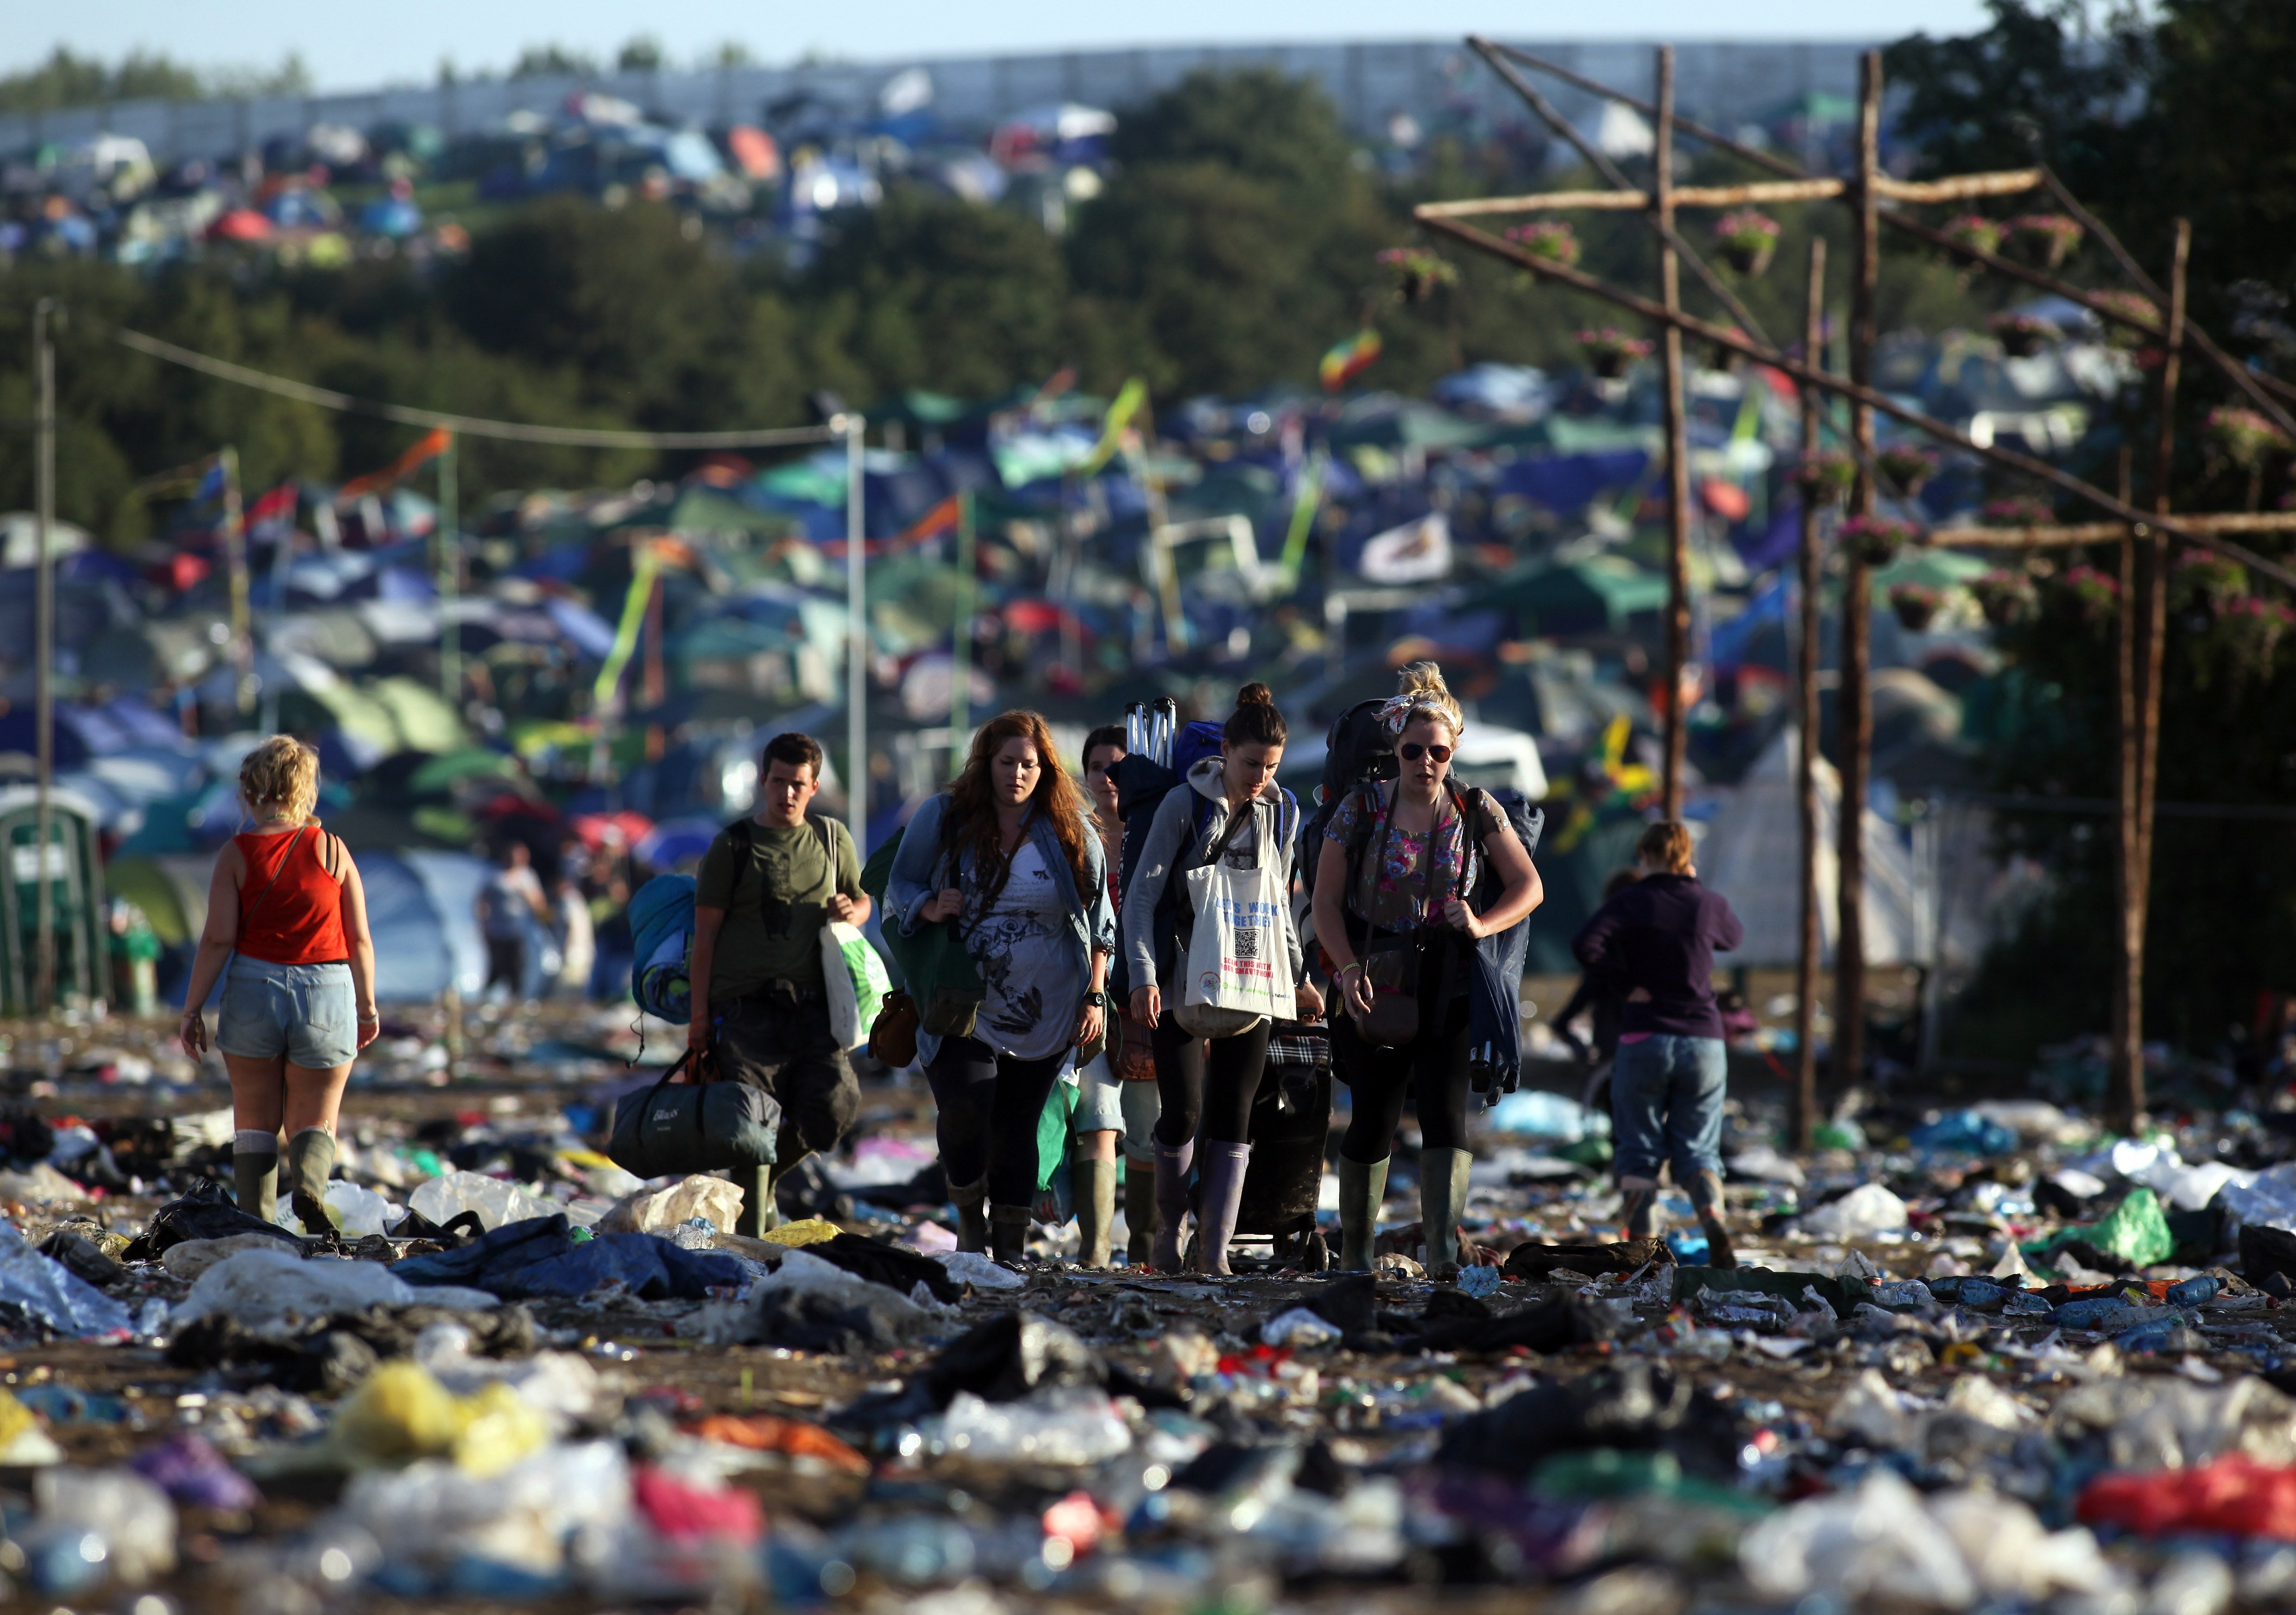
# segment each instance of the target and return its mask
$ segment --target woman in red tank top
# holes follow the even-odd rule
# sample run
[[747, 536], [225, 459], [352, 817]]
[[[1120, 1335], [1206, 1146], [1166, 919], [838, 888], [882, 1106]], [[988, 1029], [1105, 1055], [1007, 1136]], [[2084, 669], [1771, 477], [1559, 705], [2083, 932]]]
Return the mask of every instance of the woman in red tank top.
[[210, 882], [208, 914], [191, 973], [180, 1040], [188, 1055], [201, 1060], [209, 1045], [201, 1009], [221, 975], [224, 988], [216, 1042], [232, 1081], [234, 1117], [234, 1176], [242, 1208], [270, 1220], [275, 1210], [281, 1132], [285, 1131], [293, 1209], [308, 1233], [330, 1228], [324, 1199], [334, 1157], [334, 1127], [354, 1058], [380, 1031], [374, 993], [374, 958], [358, 872], [344, 844], [310, 817], [317, 795], [317, 754], [290, 736], [264, 741], [242, 762], [240, 795], [257, 824], [221, 848]]

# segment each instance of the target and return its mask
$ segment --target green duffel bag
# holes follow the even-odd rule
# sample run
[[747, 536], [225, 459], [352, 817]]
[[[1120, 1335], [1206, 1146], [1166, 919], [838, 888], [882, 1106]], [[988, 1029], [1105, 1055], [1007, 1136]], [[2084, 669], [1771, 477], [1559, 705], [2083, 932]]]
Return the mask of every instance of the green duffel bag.
[[694, 1061], [691, 1049], [650, 1088], [627, 1094], [617, 1104], [607, 1155], [619, 1166], [642, 1178], [682, 1176], [723, 1169], [769, 1166], [776, 1160], [781, 1108], [773, 1095], [746, 1083], [724, 1079], [676, 1084], [671, 1079]]

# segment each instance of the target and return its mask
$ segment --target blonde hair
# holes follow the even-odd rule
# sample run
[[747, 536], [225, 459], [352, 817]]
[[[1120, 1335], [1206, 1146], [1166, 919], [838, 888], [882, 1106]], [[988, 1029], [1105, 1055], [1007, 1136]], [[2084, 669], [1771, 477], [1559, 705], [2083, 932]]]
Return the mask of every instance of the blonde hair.
[[276, 734], [259, 743], [242, 761], [239, 776], [239, 792], [249, 808], [261, 816], [306, 819], [316, 806], [318, 790], [319, 758], [315, 750], [289, 735]]
[[1667, 821], [1652, 824], [1640, 834], [1636, 854], [1645, 866], [1665, 873], [1679, 874], [1690, 873], [1693, 860], [1693, 843], [1687, 826], [1678, 822]]
[[1423, 660], [1406, 665], [1398, 675], [1398, 693], [1384, 705], [1380, 716], [1390, 734], [1398, 735], [1414, 721], [1431, 720], [1447, 726], [1455, 740], [1464, 733], [1464, 722], [1462, 707], [1449, 691], [1438, 663]]

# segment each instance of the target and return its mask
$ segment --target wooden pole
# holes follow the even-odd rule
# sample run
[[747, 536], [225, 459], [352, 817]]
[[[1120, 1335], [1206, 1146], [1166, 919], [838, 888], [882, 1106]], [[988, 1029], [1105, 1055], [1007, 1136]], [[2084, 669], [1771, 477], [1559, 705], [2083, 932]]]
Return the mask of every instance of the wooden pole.
[[[1679, 326], [1669, 323], [1661, 332], [1663, 416], [1667, 442], [1669, 533], [1667, 556], [1668, 600], [1664, 652], [1666, 704], [1664, 715], [1662, 784], [1663, 818], [1677, 823], [1683, 817], [1686, 729], [1685, 704], [1689, 641], [1687, 553], [1691, 515], [1688, 454], [1685, 410], [1683, 337]], [[1671, 114], [1674, 94], [1674, 55], [1671, 46], [1660, 46], [1656, 61], [1657, 100], [1661, 111], [1654, 149], [1652, 207], [1660, 239], [1659, 274], [1661, 303], [1669, 313], [1680, 313], [1679, 260], [1674, 246], [1674, 204], [1671, 195]]]
[[[1857, 1081], [1864, 1069], [1863, 818], [1869, 790], [1871, 730], [1869, 686], [1871, 572], [1856, 545], [1844, 545], [1846, 569], [1841, 612], [1840, 671], [1837, 706], [1841, 785], [1837, 829], [1838, 895], [1833, 1072], [1838, 1088]], [[1852, 381], [1870, 389], [1878, 339], [1876, 301], [1879, 250], [1878, 193], [1873, 183], [1878, 168], [1878, 133], [1882, 82], [1880, 53], [1869, 52], [1861, 59], [1857, 227], [1853, 234], [1852, 302], [1849, 358]], [[1860, 462], [1852, 504], [1858, 515], [1873, 514], [1876, 492], [1871, 465], [1875, 439], [1874, 410], [1862, 399], [1853, 399], [1852, 435]]]
[[[2108, 1110], [2132, 1119], [2142, 1105], [2143, 1074], [2141, 1047], [2142, 939], [2135, 918], [2141, 906], [2136, 863], [2141, 839], [2137, 805], [2141, 772], [2136, 668], [2140, 624], [2137, 531], [2133, 526], [2122, 529], [2118, 547], [2120, 594], [2114, 667], [2115, 754], [2115, 893], [2120, 922], [2117, 936], [2117, 965], [2112, 992]], [[2132, 496], [2130, 451], [2124, 446], [2119, 457], [2119, 492], [2124, 500]]]
[[[2168, 556], [2166, 542], [2155, 532], [2144, 545], [2141, 557], [2132, 537], [2123, 573], [2138, 585], [2138, 598], [2123, 613], [2124, 623], [2135, 627], [2137, 638], [2128, 656], [2135, 708], [2132, 797], [2126, 831], [2131, 844], [2126, 865], [2121, 923], [2122, 972], [2117, 986], [2126, 1001], [2108, 1114], [2114, 1126], [2133, 1129], [2144, 1114], [2146, 1100], [2143, 1053], [2143, 999], [2152, 855], [2156, 808]], [[2155, 445], [2154, 502], [2157, 513], [2169, 514], [2175, 449], [2175, 414], [2186, 313], [2190, 221], [2179, 217], [2175, 225]]]
[[[1882, 195], [1898, 201], [1932, 201], [1958, 196], [2000, 195], [2031, 187], [2027, 178], [2052, 192], [2063, 209], [2100, 242], [2138, 289], [2158, 303], [2168, 298], [2106, 225], [2084, 206], [2053, 170], [2042, 169], [1954, 176], [1933, 182], [1903, 182], [1883, 177], [1877, 185]], [[2041, 270], [1956, 243], [1949, 236], [1899, 212], [1884, 213], [1882, 222], [1936, 246], [1960, 253], [1992, 270], [2068, 299], [2110, 321], [2158, 334], [2161, 323], [2134, 318], [2105, 303], [2095, 291], [2075, 287]], [[2191, 345], [2284, 430], [2296, 434], [2296, 417], [2276, 398], [2296, 400], [2296, 383], [2249, 367], [2227, 354], [2201, 326], [2187, 321], [2177, 346]], [[1466, 41], [1512, 84], [1517, 81], [1498, 59], [1522, 63], [1650, 117], [1657, 113], [1655, 106], [1529, 52], [1471, 35]], [[1775, 154], [1751, 147], [1677, 113], [1671, 126], [1724, 152], [1793, 181], [1804, 176], [1802, 166]], [[1507, 211], [1506, 199], [1488, 199], [1474, 210]], [[1688, 191], [1677, 194], [1678, 203], [1690, 204]], [[1587, 206], [1625, 206], [1625, 202], [1590, 203]], [[1794, 200], [1780, 194], [1766, 200]]]
[[[1661, 326], [1672, 323], [1685, 334], [1759, 362], [1789, 377], [1907, 424], [1933, 440], [2060, 489], [2120, 523], [2137, 522], [2236, 562], [2252, 572], [2296, 591], [2296, 570], [2222, 537], [2226, 532], [2275, 530], [2265, 524], [2267, 516], [2195, 519], [2165, 516], [2130, 504], [2050, 462], [1991, 443], [1979, 443], [1964, 431], [1865, 384], [1826, 372], [1748, 335], [1685, 312], [1672, 315], [1656, 299], [1620, 289], [1451, 218], [1414, 213], [1425, 228], [1512, 264], [1537, 277], [1565, 285]], [[2100, 536], [2106, 541], [2117, 537], [2117, 525]]]
[[[1795, 1019], [1796, 1082], [1792, 1147], [1804, 1152], [1813, 1148], [1818, 1098], [1815, 1025], [1822, 943], [1817, 876], [1819, 823], [1816, 760], [1820, 726], [1819, 674], [1822, 627], [1818, 507], [1811, 493], [1804, 491], [1800, 519], [1798, 745], [1796, 790], [1800, 834], [1800, 920]], [[1804, 353], [1813, 362], [1823, 353], [1826, 242], [1815, 234], [1809, 242]], [[1819, 449], [1824, 399], [1816, 388], [1802, 389], [1801, 447], [1806, 457]]]

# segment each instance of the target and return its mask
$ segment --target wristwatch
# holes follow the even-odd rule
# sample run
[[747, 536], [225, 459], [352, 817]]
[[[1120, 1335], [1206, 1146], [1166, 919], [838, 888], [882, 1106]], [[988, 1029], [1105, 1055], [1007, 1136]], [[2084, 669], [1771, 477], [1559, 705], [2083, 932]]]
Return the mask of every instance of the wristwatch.
[[1083, 1004], [1086, 1007], [1105, 1008], [1107, 1002], [1107, 995], [1102, 990], [1089, 990], [1083, 996]]

